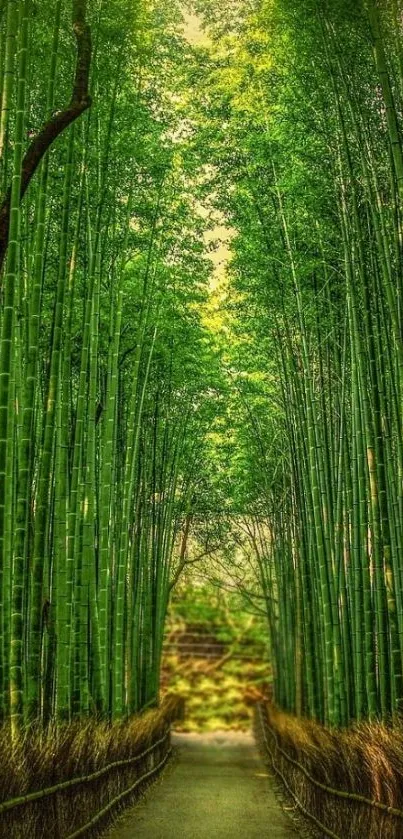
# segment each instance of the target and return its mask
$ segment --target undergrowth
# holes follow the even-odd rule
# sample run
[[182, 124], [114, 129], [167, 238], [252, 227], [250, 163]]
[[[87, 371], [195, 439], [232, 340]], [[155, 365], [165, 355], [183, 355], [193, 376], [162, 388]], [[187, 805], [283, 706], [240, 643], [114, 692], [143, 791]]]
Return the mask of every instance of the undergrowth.
[[286, 760], [280, 749], [301, 766], [318, 782], [335, 790], [357, 795], [403, 812], [403, 723], [390, 727], [376, 723], [361, 723], [347, 729], [333, 729], [325, 727], [313, 721], [297, 718], [268, 705], [265, 709], [265, 747], [269, 752], [269, 765], [273, 761], [301, 805], [312, 815], [341, 839], [381, 839], [400, 839], [403, 835], [403, 818], [357, 800], [337, 796], [315, 786], [300, 768]]
[[[261, 618], [246, 611], [242, 599], [236, 594], [219, 589], [215, 586], [199, 580], [196, 572], [191, 572], [178, 589], [171, 603], [166, 630], [166, 642], [162, 673], [162, 688], [179, 694], [186, 699], [186, 720], [175, 727], [184, 732], [207, 732], [217, 730], [250, 730], [252, 722], [252, 705], [270, 695], [271, 672], [267, 654], [267, 628]], [[206, 651], [216, 644], [215, 654], [209, 656]], [[187, 641], [186, 653], [181, 654], [181, 645]]]
[[[46, 730], [27, 733], [11, 749], [8, 727], [0, 729], [0, 803], [60, 784], [70, 779], [88, 776], [118, 761], [128, 760], [139, 755], [163, 736], [172, 721], [182, 715], [181, 700], [175, 697], [166, 697], [160, 708], [111, 724], [89, 720], [51, 727]], [[45, 836], [60, 839], [67, 837], [89, 821], [112, 800], [161, 761], [169, 748], [169, 739], [137, 763], [112, 769], [100, 778], [84, 784], [59, 791], [45, 798], [27, 803], [0, 814], [0, 836], [9, 839], [40, 839]], [[111, 812], [93, 828], [92, 835], [96, 835], [115, 814]]]
[[254, 703], [268, 696], [269, 688], [268, 665], [266, 661], [247, 661], [243, 659], [231, 658], [224, 661], [207, 659], [197, 659], [190, 657], [182, 660], [177, 656], [169, 656], [164, 659], [163, 676], [164, 684], [171, 690], [183, 696], [186, 702], [186, 719], [175, 725], [176, 729], [185, 732], [205, 732], [217, 730], [230, 730], [249, 731], [251, 727]]

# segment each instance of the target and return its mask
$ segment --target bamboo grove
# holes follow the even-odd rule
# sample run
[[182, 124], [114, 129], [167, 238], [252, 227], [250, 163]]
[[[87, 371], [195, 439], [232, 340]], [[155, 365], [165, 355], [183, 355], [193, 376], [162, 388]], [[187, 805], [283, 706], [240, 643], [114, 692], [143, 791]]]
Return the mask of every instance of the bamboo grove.
[[[111, 721], [157, 703], [165, 617], [171, 592], [190, 556], [226, 555], [226, 574], [251, 583], [250, 600], [265, 605], [277, 702], [285, 709], [337, 726], [365, 718], [392, 720], [402, 711], [403, 693], [403, 309], [403, 147], [401, 117], [403, 100], [403, 10], [400, 0], [274, 0], [170, 2], [163, 0], [5, 0], [0, 3], [0, 604], [0, 716], [15, 738], [27, 726], [94, 715]], [[225, 272], [213, 267], [208, 254], [224, 230], [230, 254]], [[184, 26], [190, 13], [205, 27], [206, 35], [189, 41]]]
[[0, 393], [0, 713], [16, 737], [24, 725], [91, 714], [114, 719], [157, 702], [163, 629], [171, 582], [174, 546], [194, 489], [206, 415], [202, 403], [207, 347], [198, 311], [208, 273], [200, 245], [200, 219], [195, 210], [175, 99], [187, 48], [178, 28], [181, 18], [173, 3], [61, 0], [43, 2], [7, 0], [0, 5], [1, 172], [0, 245], [4, 264], [1, 297]]
[[223, 438], [222, 427], [232, 429], [234, 533], [248, 555], [254, 552], [256, 577], [263, 592], [271, 640], [276, 700], [283, 708], [338, 726], [362, 718], [392, 720], [402, 709], [403, 616], [402, 297], [403, 142], [402, 137], [402, 6], [398, 0], [335, 0], [294, 3], [283, 0], [266, 1], [234, 6], [232, 22], [218, 5], [198, 5], [208, 16], [213, 47], [209, 52], [209, 87], [199, 105], [201, 123], [216, 126], [208, 147], [216, 162], [212, 188], [232, 230], [232, 256], [227, 285], [221, 288], [232, 345], [226, 354], [232, 400], [216, 431]]

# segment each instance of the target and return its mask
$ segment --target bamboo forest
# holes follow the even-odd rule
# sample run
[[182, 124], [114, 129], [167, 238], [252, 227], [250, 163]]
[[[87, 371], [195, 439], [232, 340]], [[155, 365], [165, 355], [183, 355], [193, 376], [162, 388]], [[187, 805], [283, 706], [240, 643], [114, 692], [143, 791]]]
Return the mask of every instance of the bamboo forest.
[[263, 837], [403, 838], [403, 0], [0, 0], [0, 839], [101, 836], [111, 839], [257, 839]]

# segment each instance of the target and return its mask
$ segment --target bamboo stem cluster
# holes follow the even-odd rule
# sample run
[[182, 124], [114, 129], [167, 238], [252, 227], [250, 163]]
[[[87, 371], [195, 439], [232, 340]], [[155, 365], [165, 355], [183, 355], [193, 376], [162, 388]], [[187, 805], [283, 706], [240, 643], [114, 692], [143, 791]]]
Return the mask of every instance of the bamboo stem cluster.
[[[91, 714], [117, 719], [157, 702], [163, 630], [170, 588], [173, 550], [194, 481], [198, 450], [192, 442], [194, 427], [201, 423], [191, 344], [201, 340], [202, 329], [195, 314], [194, 297], [201, 294], [192, 252], [193, 218], [185, 190], [180, 193], [180, 153], [174, 162], [167, 131], [166, 107], [159, 82], [161, 63], [172, 60], [144, 35], [155, 28], [154, 38], [160, 39], [158, 9], [153, 6], [127, 14], [126, 4], [115, 2], [106, 14], [91, 5], [87, 24], [84, 3], [73, 2], [74, 34], [79, 45], [72, 107], [88, 73], [89, 22], [94, 45], [91, 79], [95, 105], [71, 124], [42, 162], [25, 198], [22, 190], [23, 154], [31, 124], [38, 125], [38, 110], [44, 100], [47, 119], [58, 121], [57, 103], [73, 70], [67, 46], [70, 22], [63, 2], [44, 3], [39, 10], [28, 0], [20, 4], [10, 0], [2, 20], [0, 152], [4, 188], [11, 182], [9, 239], [1, 302], [0, 401], [0, 716], [9, 721], [15, 737], [24, 725]], [[181, 233], [189, 242], [188, 266], [182, 269], [176, 242], [178, 193], [180, 197]]]
[[[257, 107], [246, 128], [234, 122], [233, 130], [244, 151], [238, 175], [244, 191], [233, 199], [234, 225], [238, 227], [237, 259], [245, 317], [250, 317], [249, 306], [258, 304], [267, 333], [253, 325], [261, 368], [280, 379], [280, 387], [266, 427], [278, 435], [277, 460], [269, 452], [268, 462], [262, 462], [259, 426], [247, 419], [254, 447], [253, 462], [260, 476], [261, 496], [255, 523], [259, 537], [254, 544], [261, 582], [265, 592], [275, 671], [275, 697], [282, 707], [338, 726], [364, 718], [388, 720], [403, 710], [403, 638], [402, 283], [402, 150], [400, 53], [401, 13], [393, 3], [308, 2], [303, 12], [284, 0], [263, 4], [260, 14], [261, 32], [270, 31], [270, 46], [288, 82], [271, 89], [265, 72], [248, 75]], [[286, 48], [300, 63], [288, 63]], [[250, 390], [252, 413], [259, 409]], [[257, 22], [250, 21], [252, 41]]]

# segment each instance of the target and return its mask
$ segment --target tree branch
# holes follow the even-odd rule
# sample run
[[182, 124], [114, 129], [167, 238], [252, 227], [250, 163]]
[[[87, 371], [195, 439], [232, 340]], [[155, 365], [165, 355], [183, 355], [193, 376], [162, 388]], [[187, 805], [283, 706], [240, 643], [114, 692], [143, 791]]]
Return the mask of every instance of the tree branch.
[[218, 545], [213, 547], [202, 552], [202, 553], [191, 559], [187, 559], [185, 554], [182, 558], [175, 572], [172, 580], [169, 587], [169, 591], [173, 590], [177, 584], [182, 574], [186, 567], [199, 563], [203, 559], [208, 557], [214, 554], [218, 550], [220, 546]]
[[[90, 28], [86, 21], [86, 0], [73, 0], [72, 4], [73, 14], [73, 21], [72, 25], [77, 47], [77, 55], [72, 96], [70, 101], [66, 108], [55, 113], [42, 127], [32, 141], [25, 154], [22, 164], [22, 170], [20, 200], [22, 200], [35, 173], [42, 159], [57, 138], [83, 113], [91, 106], [91, 98], [89, 94], [89, 77], [92, 49]], [[7, 191], [0, 207], [0, 271], [4, 263], [8, 242], [10, 219], [11, 185]]]

